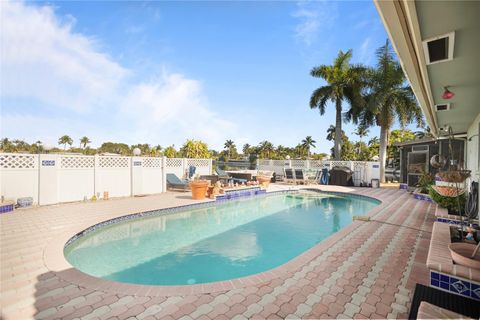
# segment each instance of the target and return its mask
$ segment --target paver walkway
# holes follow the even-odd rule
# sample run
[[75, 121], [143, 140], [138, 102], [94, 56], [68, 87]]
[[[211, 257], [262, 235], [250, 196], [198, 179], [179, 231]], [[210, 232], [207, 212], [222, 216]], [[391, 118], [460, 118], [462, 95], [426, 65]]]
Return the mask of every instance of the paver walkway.
[[301, 262], [296, 262], [293, 267], [270, 280], [242, 286], [236, 289], [215, 292], [210, 294], [162, 295], [119, 294], [109, 290], [87, 288], [65, 280], [61, 273], [70, 271], [51, 272], [44, 264], [44, 250], [56, 237], [77, 224], [94, 223], [126, 214], [189, 203], [188, 194], [171, 193], [142, 198], [127, 198], [94, 203], [79, 203], [20, 210], [12, 214], [0, 215], [1, 271], [0, 305], [3, 319], [179, 319], [211, 319], [340, 318], [406, 318], [416, 282], [427, 284], [428, 274], [425, 264], [433, 219], [434, 205], [415, 199], [405, 191], [393, 189], [377, 189], [349, 188], [344, 190], [377, 198], [384, 202], [372, 211], [372, 222], [356, 222], [312, 249]]

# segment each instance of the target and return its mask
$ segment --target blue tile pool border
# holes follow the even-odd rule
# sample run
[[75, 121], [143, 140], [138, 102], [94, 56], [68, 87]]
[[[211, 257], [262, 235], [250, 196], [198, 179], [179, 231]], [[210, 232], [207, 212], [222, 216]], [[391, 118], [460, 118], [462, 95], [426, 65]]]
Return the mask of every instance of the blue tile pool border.
[[480, 301], [480, 283], [460, 277], [442, 273], [434, 270], [430, 270], [430, 286], [451, 293], [470, 298], [475, 300]]

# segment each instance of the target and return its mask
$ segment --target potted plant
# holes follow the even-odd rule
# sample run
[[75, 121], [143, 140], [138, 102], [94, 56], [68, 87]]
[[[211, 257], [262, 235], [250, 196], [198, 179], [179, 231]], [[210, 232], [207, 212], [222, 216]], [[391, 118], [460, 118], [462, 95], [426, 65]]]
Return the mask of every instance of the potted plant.
[[197, 200], [201, 200], [205, 199], [209, 184], [209, 180], [200, 180], [199, 176], [197, 175], [194, 180], [192, 180], [189, 184], [190, 187], [192, 192], [192, 199]]
[[[447, 209], [449, 214], [460, 215], [463, 213], [463, 208], [465, 207], [466, 197], [463, 190], [458, 190], [452, 187], [429, 186], [429, 194], [433, 201], [437, 203], [438, 205]], [[459, 213], [459, 209], [461, 210]]]

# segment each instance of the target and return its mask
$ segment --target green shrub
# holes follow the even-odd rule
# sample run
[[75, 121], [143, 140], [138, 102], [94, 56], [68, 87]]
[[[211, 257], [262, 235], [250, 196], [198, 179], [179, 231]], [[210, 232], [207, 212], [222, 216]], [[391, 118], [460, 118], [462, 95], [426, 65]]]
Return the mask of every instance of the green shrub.
[[464, 209], [466, 201], [466, 198], [465, 193], [459, 196], [460, 207], [460, 211], [459, 213], [458, 208], [457, 197], [447, 197], [443, 196], [438, 193], [430, 186], [428, 189], [429, 190], [429, 194], [433, 201], [435, 202], [442, 207], [446, 208], [450, 214], [457, 214], [464, 213]]

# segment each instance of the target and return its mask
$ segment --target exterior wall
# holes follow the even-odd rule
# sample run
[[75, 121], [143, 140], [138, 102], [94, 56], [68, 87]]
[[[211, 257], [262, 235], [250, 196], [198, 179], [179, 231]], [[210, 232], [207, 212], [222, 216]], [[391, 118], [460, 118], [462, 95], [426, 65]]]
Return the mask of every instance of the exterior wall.
[[3, 198], [16, 201], [20, 197], [32, 197], [35, 204], [45, 205], [65, 202], [80, 201], [86, 198], [90, 199], [94, 195], [102, 199], [106, 190], [110, 197], [118, 197], [161, 193], [166, 191], [166, 173], [175, 173], [179, 178], [183, 178], [185, 173], [191, 165], [196, 167], [196, 174], [203, 175], [211, 175], [212, 165], [212, 159], [171, 159], [156, 157], [91, 156], [60, 154], [43, 154], [39, 155], [31, 154], [0, 153], [0, 194]]

